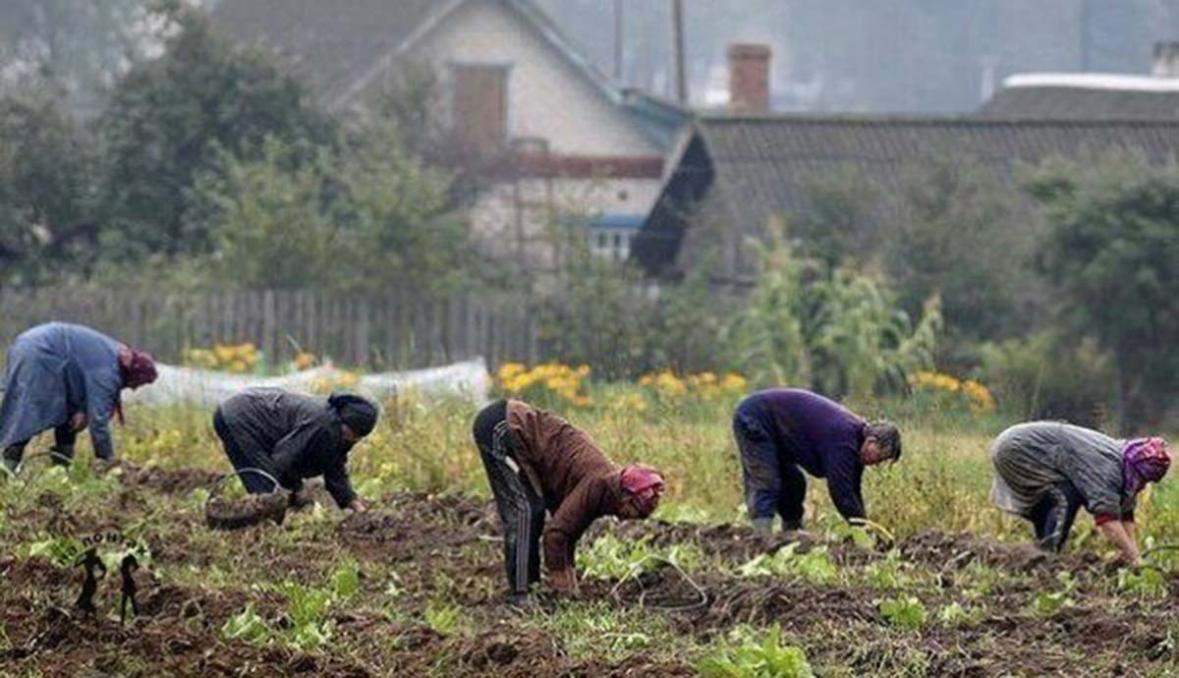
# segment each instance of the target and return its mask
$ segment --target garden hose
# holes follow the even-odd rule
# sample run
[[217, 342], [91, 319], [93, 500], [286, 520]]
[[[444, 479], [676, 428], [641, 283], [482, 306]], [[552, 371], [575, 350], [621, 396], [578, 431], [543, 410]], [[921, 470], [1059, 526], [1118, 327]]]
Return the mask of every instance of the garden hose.
[[628, 572], [617, 582], [611, 590], [611, 595], [615, 600], [622, 602], [619, 590], [626, 582], [637, 577], [643, 570], [643, 566], [650, 561], [664, 564], [675, 570], [678, 574], [695, 592], [699, 596], [698, 600], [689, 603], [672, 605], [656, 604], [647, 605], [645, 601], [648, 591], [644, 586], [638, 600], [639, 607], [669, 611], [684, 611], [702, 607], [708, 603], [708, 595], [704, 588], [698, 584], [673, 560], [658, 555], [649, 555], [632, 565]]
[[254, 467], [247, 467], [224, 475], [213, 482], [209, 490], [210, 494], [206, 501], [206, 508], [209, 501], [215, 497], [227, 479], [240, 476], [250, 473], [257, 474], [268, 480], [273, 484], [274, 488], [272, 492], [278, 491], [282, 486], [273, 475], [262, 469]]

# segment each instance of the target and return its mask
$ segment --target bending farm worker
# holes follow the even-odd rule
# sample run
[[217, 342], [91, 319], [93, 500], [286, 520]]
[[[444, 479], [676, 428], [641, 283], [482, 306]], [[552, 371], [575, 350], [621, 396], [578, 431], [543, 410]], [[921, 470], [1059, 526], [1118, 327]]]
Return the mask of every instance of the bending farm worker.
[[[599, 516], [612, 515], [624, 519], [647, 519], [658, 506], [665, 484], [658, 471], [637, 464], [620, 468], [607, 459], [589, 435], [555, 415], [517, 400], [499, 400], [484, 408], [474, 419], [473, 434], [489, 479], [503, 527], [505, 567], [512, 605], [526, 604], [531, 586], [540, 580], [540, 547], [543, 540], [544, 561], [549, 584], [559, 592], [576, 590], [575, 547], [582, 534]], [[552, 519], [545, 525], [546, 508], [551, 513]]]
[[740, 452], [748, 513], [757, 532], [769, 534], [775, 514], [781, 516], [784, 530], [800, 530], [803, 526], [806, 480], [803, 470], [816, 478], [826, 478], [830, 495], [836, 508], [845, 519], [866, 518], [860, 483], [864, 468], [888, 460], [897, 461], [901, 455], [901, 435], [894, 425], [883, 421], [869, 423], [834, 401], [806, 390], [781, 388], [757, 392], [745, 398], [737, 407], [733, 419], [733, 433]]
[[996, 471], [991, 494], [992, 501], [1002, 510], [1022, 517], [1032, 522], [1039, 546], [1059, 553], [1067, 539], [1078, 510], [1082, 506], [1093, 515], [1099, 531], [1118, 547], [1125, 562], [1137, 563], [1139, 559], [1134, 518], [1137, 494], [1150, 482], [1158, 482], [1166, 473], [1171, 462], [1166, 443], [1162, 438], [1118, 440], [1097, 431], [1061, 422], [1037, 421], [1012, 426], [1001, 433], [991, 444], [990, 454]]
[[340, 508], [361, 511], [365, 509], [365, 505], [352, 488], [347, 468], [348, 454], [354, 444], [374, 430], [378, 417], [378, 407], [365, 397], [335, 392], [327, 399], [293, 393], [276, 388], [249, 388], [227, 399], [216, 410], [213, 417], [214, 428], [248, 493], [259, 494], [277, 490], [270, 480], [256, 473], [242, 472], [248, 468], [258, 469], [274, 477], [283, 488], [292, 491], [292, 503], [300, 503], [299, 495], [304, 479], [322, 475], [326, 488]]
[[0, 446], [3, 450], [3, 462], [9, 470], [15, 470], [22, 460], [25, 447], [33, 437], [51, 428], [55, 431], [54, 462], [65, 465], [72, 461], [77, 434], [88, 427], [96, 457], [103, 460], [113, 460], [115, 453], [109, 426], [112, 416], [122, 417], [120, 394], [122, 388], [136, 388], [154, 382], [158, 374], [151, 355], [129, 347], [97, 331], [80, 325], [55, 322], [36, 326], [19, 335], [8, 349], [4, 398], [0, 410]]

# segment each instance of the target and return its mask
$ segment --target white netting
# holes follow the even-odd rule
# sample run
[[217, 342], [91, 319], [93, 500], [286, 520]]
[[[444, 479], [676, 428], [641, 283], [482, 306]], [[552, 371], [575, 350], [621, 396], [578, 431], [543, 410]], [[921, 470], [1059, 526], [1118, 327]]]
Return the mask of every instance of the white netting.
[[278, 387], [300, 392], [315, 392], [336, 386], [382, 400], [409, 389], [426, 396], [446, 395], [464, 397], [476, 402], [486, 401], [491, 384], [491, 379], [483, 358], [470, 360], [445, 366], [416, 370], [360, 375], [353, 385], [347, 372], [328, 365], [277, 377], [261, 377], [158, 364], [158, 378], [153, 384], [134, 391], [123, 391], [123, 401], [142, 404], [161, 405], [185, 403], [212, 407], [244, 388], [262, 386]]

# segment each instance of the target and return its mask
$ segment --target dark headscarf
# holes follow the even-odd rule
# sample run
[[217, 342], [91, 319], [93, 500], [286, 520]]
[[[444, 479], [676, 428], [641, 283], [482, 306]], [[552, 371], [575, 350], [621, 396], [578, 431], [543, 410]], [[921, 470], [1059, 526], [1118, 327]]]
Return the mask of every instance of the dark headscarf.
[[340, 419], [346, 425], [359, 437], [364, 437], [372, 431], [378, 418], [378, 410], [375, 404], [368, 399], [358, 395], [346, 393], [333, 393], [328, 400], [329, 406], [333, 408]]

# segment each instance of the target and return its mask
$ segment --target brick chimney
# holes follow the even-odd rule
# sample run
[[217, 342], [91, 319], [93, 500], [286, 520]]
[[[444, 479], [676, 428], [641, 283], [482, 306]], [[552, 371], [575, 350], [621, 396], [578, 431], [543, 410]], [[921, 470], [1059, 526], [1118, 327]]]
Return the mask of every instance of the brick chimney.
[[729, 68], [730, 112], [738, 114], [763, 113], [769, 111], [769, 75], [771, 52], [770, 46], [759, 44], [738, 44], [729, 45], [727, 52]]
[[1179, 42], [1156, 42], [1154, 48], [1154, 60], [1151, 74], [1156, 77], [1167, 78], [1179, 78]]

